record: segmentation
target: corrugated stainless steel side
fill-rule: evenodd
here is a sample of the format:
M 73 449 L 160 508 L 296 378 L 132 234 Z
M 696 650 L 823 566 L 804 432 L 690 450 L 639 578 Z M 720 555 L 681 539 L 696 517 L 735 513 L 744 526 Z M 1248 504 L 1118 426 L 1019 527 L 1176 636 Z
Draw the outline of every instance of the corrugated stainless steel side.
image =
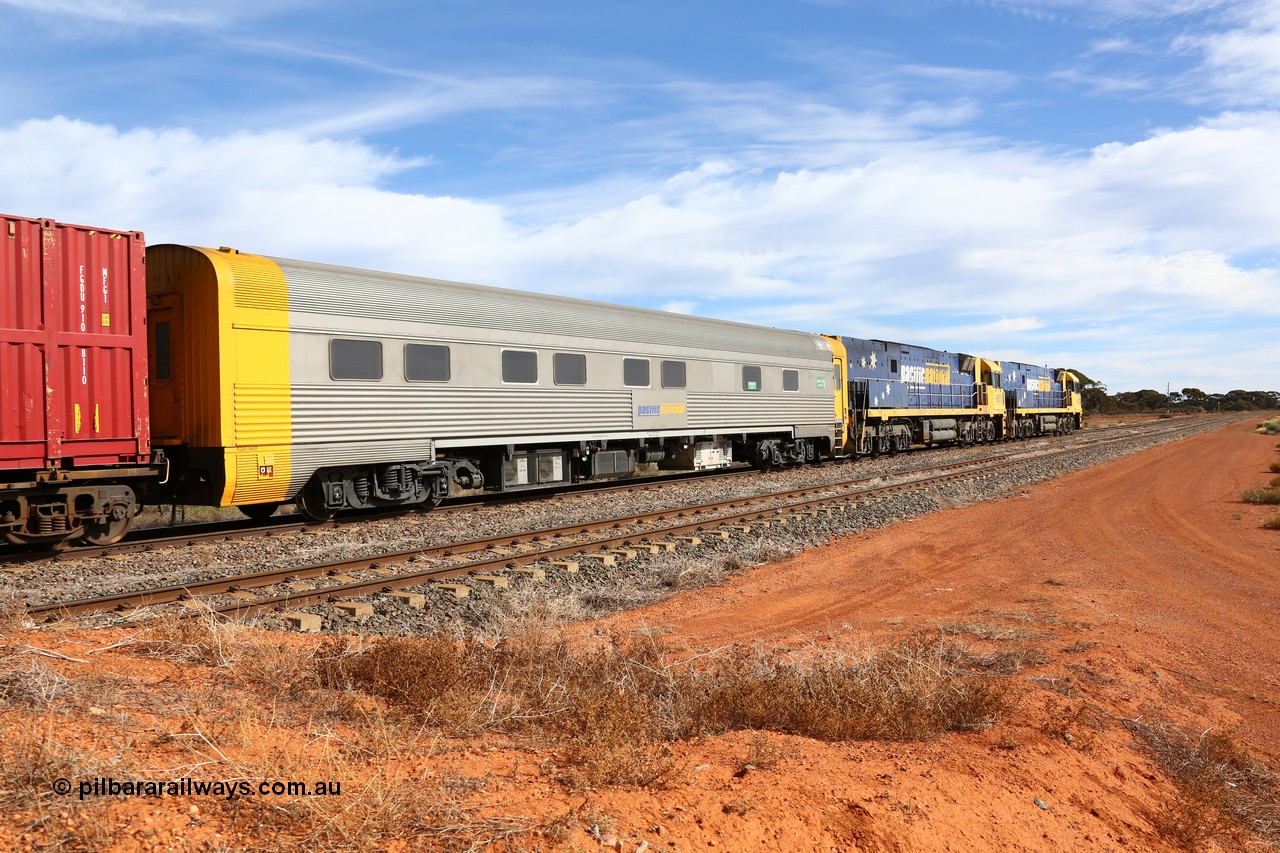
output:
M 432 442 L 420 438 L 411 440 L 389 441 L 354 441 L 296 445 L 291 450 L 291 477 L 286 500 L 291 500 L 314 473 L 321 468 L 349 465 L 431 460 L 435 455 L 435 447 Z
M 341 317 L 416 322 L 530 333 L 617 340 L 632 343 L 755 353 L 756 357 L 770 356 L 809 359 L 831 352 L 820 337 L 809 334 L 571 298 L 273 258 L 288 279 L 290 311 Z
M 406 440 L 416 436 L 436 438 L 481 438 L 509 433 L 514 429 L 533 438 L 544 432 L 562 432 L 569 426 L 583 433 L 631 430 L 632 423 L 630 391 L 501 388 L 397 386 L 372 387 L 344 384 L 340 385 L 294 385 L 292 390 L 293 438 L 295 448 L 318 443 L 351 442 L 357 445 L 370 441 Z
M 687 414 L 689 428 L 704 432 L 731 432 L 737 428 L 764 427 L 779 425 L 830 425 L 832 406 L 830 398 L 814 396 L 690 392 L 687 396 Z

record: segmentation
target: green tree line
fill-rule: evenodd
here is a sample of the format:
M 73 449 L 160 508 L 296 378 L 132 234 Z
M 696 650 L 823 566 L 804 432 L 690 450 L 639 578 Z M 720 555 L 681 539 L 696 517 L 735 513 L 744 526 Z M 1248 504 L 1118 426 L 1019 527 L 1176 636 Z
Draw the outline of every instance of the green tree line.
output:
M 1077 370 L 1071 370 L 1081 381 L 1083 405 L 1086 412 L 1096 414 L 1121 414 L 1174 412 L 1191 413 L 1201 412 L 1271 410 L 1280 408 L 1280 392 L 1233 390 L 1226 393 L 1207 393 L 1197 388 L 1185 388 L 1167 393 L 1149 389 L 1109 394 L 1106 385 L 1089 377 Z

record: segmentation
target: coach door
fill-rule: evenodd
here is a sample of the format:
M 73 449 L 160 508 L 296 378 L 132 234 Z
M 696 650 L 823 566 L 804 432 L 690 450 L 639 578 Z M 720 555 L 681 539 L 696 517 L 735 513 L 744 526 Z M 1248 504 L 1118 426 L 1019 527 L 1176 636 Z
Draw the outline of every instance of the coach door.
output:
M 148 298 L 148 348 L 150 359 L 149 372 L 152 436 L 155 441 L 162 443 L 179 439 L 185 435 L 183 385 L 181 373 L 184 362 L 181 349 L 184 338 L 182 332 L 181 295 L 175 292 Z

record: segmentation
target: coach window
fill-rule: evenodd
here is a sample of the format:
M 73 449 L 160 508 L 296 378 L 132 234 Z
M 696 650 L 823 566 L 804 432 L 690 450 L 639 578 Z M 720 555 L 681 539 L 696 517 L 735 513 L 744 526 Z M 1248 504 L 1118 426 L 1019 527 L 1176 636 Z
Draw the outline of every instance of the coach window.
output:
M 536 384 L 538 380 L 537 359 L 537 353 L 530 351 L 502 350 L 502 381 L 509 383 Z
M 382 345 L 379 341 L 344 339 L 331 339 L 329 349 L 331 378 L 337 380 L 381 380 L 383 375 Z
M 586 385 L 586 359 L 584 354 L 556 353 L 553 356 L 553 380 L 555 385 Z
M 626 387 L 648 387 L 650 383 L 650 363 L 648 359 L 623 358 L 623 382 Z
M 890 364 L 890 373 L 898 373 L 898 359 L 891 359 Z
M 799 375 L 798 370 L 790 370 L 784 369 L 782 374 L 784 391 L 795 392 L 799 391 Z
M 757 366 L 744 366 L 742 369 L 742 386 L 744 391 L 758 391 L 762 390 L 761 374 L 761 367 Z
M 686 388 L 686 363 L 682 361 L 661 361 L 661 383 L 663 388 Z
M 441 345 L 406 344 L 404 348 L 404 371 L 406 381 L 447 382 L 450 378 L 451 373 L 450 352 L 449 347 Z

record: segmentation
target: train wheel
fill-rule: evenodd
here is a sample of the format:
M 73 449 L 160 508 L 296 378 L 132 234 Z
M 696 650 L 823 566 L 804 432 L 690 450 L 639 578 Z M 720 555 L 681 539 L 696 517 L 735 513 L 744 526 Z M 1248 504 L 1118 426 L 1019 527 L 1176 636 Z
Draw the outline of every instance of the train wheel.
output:
M 323 484 L 317 480 L 310 481 L 301 489 L 296 498 L 296 505 L 299 511 L 303 516 L 312 521 L 326 521 L 334 516 L 335 511 L 326 506 L 323 491 Z
M 270 502 L 266 503 L 242 505 L 238 507 L 241 513 L 251 520 L 258 522 L 264 522 L 274 514 L 281 504 L 278 502 Z
M 131 525 L 133 515 L 126 515 L 122 518 L 110 518 L 104 522 L 91 522 L 86 525 L 84 534 L 80 537 L 82 541 L 90 545 L 103 546 L 114 544 L 121 540 Z

